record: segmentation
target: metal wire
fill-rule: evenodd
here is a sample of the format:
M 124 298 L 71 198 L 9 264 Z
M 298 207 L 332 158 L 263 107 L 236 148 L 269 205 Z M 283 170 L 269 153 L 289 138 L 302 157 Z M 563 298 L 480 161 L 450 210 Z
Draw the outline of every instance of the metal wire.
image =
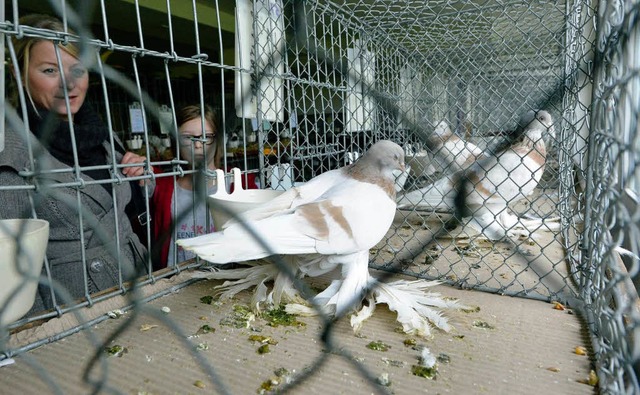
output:
M 458 191 L 474 183 L 466 173 L 444 168 L 430 173 L 418 167 L 420 157 L 444 158 L 432 140 L 435 124 L 447 120 L 455 133 L 489 153 L 499 152 L 517 141 L 516 122 L 529 109 L 547 109 L 555 119 L 556 139 L 547 147 L 546 170 L 535 192 L 524 200 L 509 202 L 509 209 L 519 217 L 559 218 L 559 231 L 540 224 L 531 237 L 484 244 L 466 236 L 465 218 L 472 217 L 462 193 L 457 194 L 454 208 L 445 213 L 413 207 L 401 210 L 402 220 L 371 253 L 370 267 L 383 270 L 382 282 L 397 273 L 423 279 L 436 279 L 456 286 L 489 292 L 571 304 L 586 316 L 595 351 L 601 391 L 609 393 L 638 393 L 640 317 L 637 305 L 640 280 L 640 208 L 639 129 L 640 99 L 640 7 L 637 1 L 508 2 L 392 1 L 255 1 L 252 5 L 249 60 L 238 54 L 239 64 L 223 56 L 230 37 L 240 35 L 221 30 L 224 5 L 215 1 L 217 39 L 200 37 L 198 1 L 192 0 L 194 53 L 185 52 L 177 42 L 171 0 L 166 2 L 168 33 L 167 47 L 159 51 L 145 33 L 154 22 L 145 20 L 142 6 L 135 0 L 135 42 L 118 42 L 109 24 L 106 3 L 100 0 L 100 16 L 104 38 L 93 37 L 80 9 L 52 0 L 51 7 L 64 23 L 66 31 L 54 32 L 17 25 L 21 3 L 14 0 L 11 21 L 0 22 L 10 56 L 16 61 L 10 38 L 34 37 L 80 43 L 89 67 L 100 79 L 102 91 L 91 95 L 112 133 L 111 146 L 131 136 L 121 130 L 130 101 L 142 104 L 145 175 L 130 179 L 148 181 L 191 174 L 204 186 L 213 175 L 185 167 L 187 157 L 168 160 L 154 156 L 154 129 L 161 121 L 159 103 L 169 103 L 175 124 L 176 107 L 187 103 L 212 104 L 221 114 L 220 131 L 239 133 L 240 149 L 225 147 L 224 169 L 241 165 L 245 183 L 253 173 L 262 188 L 285 189 L 351 162 L 377 140 L 390 139 L 407 148 L 407 160 L 414 166 L 400 192 L 422 188 L 441 178 L 458 174 Z M 11 348 L 3 335 L 0 359 L 8 358 L 76 333 L 85 333 L 96 350 L 83 375 L 93 391 L 125 392 L 111 386 L 101 353 L 104 347 L 132 324 L 125 320 L 108 339 L 92 339 L 91 326 L 108 317 L 92 316 L 88 306 L 124 295 L 127 311 L 153 316 L 178 335 L 194 360 L 206 371 L 218 392 L 230 392 L 212 363 L 193 351 L 177 323 L 144 304 L 173 290 L 192 284 L 191 280 L 148 297 L 140 292 L 161 279 L 201 265 L 199 260 L 154 273 L 150 254 L 132 278 L 122 269 L 120 235 L 110 253 L 119 262 L 118 278 L 112 289 L 98 295 L 91 291 L 88 275 L 90 264 L 82 251 L 84 298 L 76 302 L 52 276 L 48 259 L 40 283 L 51 285 L 52 310 L 32 312 L 4 330 L 67 314 L 74 314 L 79 324 L 56 335 Z M 83 205 L 81 191 L 91 185 L 127 183 L 115 161 L 110 166 L 112 179 L 85 181 L 79 173 L 94 169 L 75 165 L 69 182 L 42 186 L 37 177 L 61 173 L 37 166 L 43 155 L 30 145 L 31 166 L 20 173 L 25 182 L 21 186 L 0 185 L 0 193 L 23 192 L 31 199 L 32 216 L 42 201 L 39 194 L 62 201 L 106 244 L 112 239 Z M 323 316 L 321 341 L 328 351 L 351 363 L 368 381 L 375 382 L 375 374 L 331 341 L 336 324 Z M 234 82 L 247 101 L 238 109 L 226 104 L 227 72 L 251 77 Z M 124 74 L 103 63 L 99 51 L 131 57 L 131 74 Z M 298 387 L 328 360 L 324 353 L 282 390 Z M 26 113 L 19 114 L 7 105 L 7 125 L 16 130 L 27 131 Z M 192 69 L 196 82 L 182 91 L 174 74 L 181 66 Z M 283 262 L 276 262 L 305 296 L 312 293 Z M 141 65 L 155 64 L 166 80 L 155 85 Z M 164 240 L 152 240 L 150 223 L 143 229 L 149 251 L 157 250 Z M 256 123 L 251 126 L 236 114 L 250 112 Z M 194 210 L 174 211 L 174 216 L 185 219 Z M 195 192 L 193 205 L 201 203 L 206 193 Z M 149 210 L 151 193 L 145 189 L 145 208 Z M 71 200 L 61 192 L 67 188 L 76 192 Z M 20 90 L 21 109 L 27 108 L 24 92 Z M 115 210 L 115 223 L 126 220 Z M 67 23 L 78 32 L 77 37 L 66 29 Z M 163 167 L 163 174 L 153 174 L 154 167 Z M 175 125 L 164 125 L 176 134 Z M 253 131 L 258 141 L 248 140 Z M 42 371 L 44 380 L 54 380 Z

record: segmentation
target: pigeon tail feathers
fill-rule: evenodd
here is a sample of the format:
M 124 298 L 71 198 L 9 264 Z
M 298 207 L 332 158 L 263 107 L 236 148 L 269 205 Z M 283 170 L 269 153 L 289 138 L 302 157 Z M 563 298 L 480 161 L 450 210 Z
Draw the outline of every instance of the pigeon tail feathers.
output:
M 187 239 L 178 239 L 177 244 L 187 250 L 192 251 L 203 259 L 212 263 L 220 264 L 234 262 L 241 262 L 263 258 L 275 254 L 304 254 L 317 253 L 315 239 L 308 237 L 301 237 L 300 233 L 296 226 L 294 214 L 276 217 L 255 222 L 234 224 L 223 231 Z M 258 237 L 254 237 L 253 232 Z

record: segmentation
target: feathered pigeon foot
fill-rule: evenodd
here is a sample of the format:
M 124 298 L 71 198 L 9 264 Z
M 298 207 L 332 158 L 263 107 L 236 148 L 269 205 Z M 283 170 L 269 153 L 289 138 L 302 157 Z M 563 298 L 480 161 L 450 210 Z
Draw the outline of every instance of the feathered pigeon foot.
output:
M 230 299 L 240 292 L 255 287 L 252 297 L 251 305 L 253 310 L 257 312 L 261 312 L 261 306 L 268 308 L 282 304 L 280 303 L 294 302 L 299 303 L 304 301 L 288 276 L 281 271 L 276 264 L 271 262 L 259 261 L 247 262 L 248 267 L 232 269 L 218 270 L 213 267 L 211 271 L 203 272 L 198 272 L 193 275 L 194 278 L 202 278 L 218 280 L 229 280 L 213 288 L 221 300 L 225 300 Z M 266 283 L 274 281 L 273 288 L 269 293 Z
M 415 280 L 411 281 L 400 280 L 389 283 L 380 282 L 371 277 L 369 282 L 371 290 L 364 299 L 361 307 L 351 316 L 350 321 L 352 327 L 356 333 L 360 330 L 367 319 L 372 316 L 377 304 L 386 304 L 389 309 L 397 313 L 397 320 L 402 326 L 404 332 L 425 337 L 431 336 L 431 329 L 435 327 L 446 332 L 452 330 L 448 320 L 438 309 L 459 309 L 466 308 L 457 301 L 445 299 L 438 293 L 427 292 L 428 288 L 441 283 L 437 281 Z M 324 296 L 314 300 L 320 307 L 323 313 L 330 315 L 335 312 L 335 306 L 330 303 L 331 298 L 326 299 L 332 292 L 336 292 L 340 285 L 339 280 L 333 282 L 324 292 Z M 284 309 L 291 314 L 313 316 L 318 314 L 317 309 L 301 304 L 287 304 Z

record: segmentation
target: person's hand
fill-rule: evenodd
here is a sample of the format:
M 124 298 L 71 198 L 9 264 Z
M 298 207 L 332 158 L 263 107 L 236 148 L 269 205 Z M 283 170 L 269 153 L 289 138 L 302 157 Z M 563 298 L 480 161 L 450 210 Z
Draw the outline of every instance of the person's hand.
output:
M 122 159 L 121 164 L 127 164 L 140 163 L 140 166 L 134 166 L 126 167 L 122 168 L 122 172 L 125 176 L 130 177 L 135 177 L 144 175 L 144 164 L 146 160 L 146 157 L 136 154 L 132 152 L 126 152 Z M 140 185 L 143 186 L 144 184 L 144 180 L 140 180 Z

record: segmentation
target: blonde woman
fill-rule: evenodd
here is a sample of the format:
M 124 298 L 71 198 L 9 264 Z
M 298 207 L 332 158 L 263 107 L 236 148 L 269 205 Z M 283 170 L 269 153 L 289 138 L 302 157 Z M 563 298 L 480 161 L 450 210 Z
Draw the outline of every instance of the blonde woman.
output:
M 124 150 L 120 144 L 113 150 L 110 141 L 110 132 L 97 114 L 85 100 L 89 84 L 88 71 L 79 59 L 79 47 L 71 41 L 65 44 L 37 37 L 24 36 L 12 38 L 18 64 L 12 66 L 14 81 L 13 104 L 21 117 L 26 112 L 25 125 L 10 124 L 6 131 L 5 148 L 0 154 L 0 218 L 29 218 L 34 211 L 37 217 L 50 222 L 50 237 L 47 254 L 51 276 L 68 290 L 73 298 L 77 298 L 118 285 L 120 278 L 127 280 L 135 272 L 136 264 L 144 267 L 146 249 L 134 233 L 125 209 L 132 199 L 133 183 L 115 183 L 107 165 L 114 163 L 127 164 L 142 163 L 145 158 Z M 32 14 L 20 18 L 20 24 L 60 32 L 64 31 L 64 25 L 53 16 Z M 40 297 L 34 309 L 51 307 L 51 292 L 40 286 Z M 143 166 L 123 167 L 122 174 L 127 177 L 143 175 Z M 22 85 L 26 99 L 24 104 L 17 103 L 17 85 Z M 37 168 L 32 169 L 27 139 L 31 140 Z M 37 177 L 29 177 L 24 169 L 36 170 Z M 72 129 L 78 151 L 72 149 Z M 74 169 L 77 164 L 81 169 L 77 176 Z M 119 244 L 114 238 L 119 234 Z M 29 131 L 25 127 L 28 120 Z M 33 199 L 33 208 L 29 194 Z

